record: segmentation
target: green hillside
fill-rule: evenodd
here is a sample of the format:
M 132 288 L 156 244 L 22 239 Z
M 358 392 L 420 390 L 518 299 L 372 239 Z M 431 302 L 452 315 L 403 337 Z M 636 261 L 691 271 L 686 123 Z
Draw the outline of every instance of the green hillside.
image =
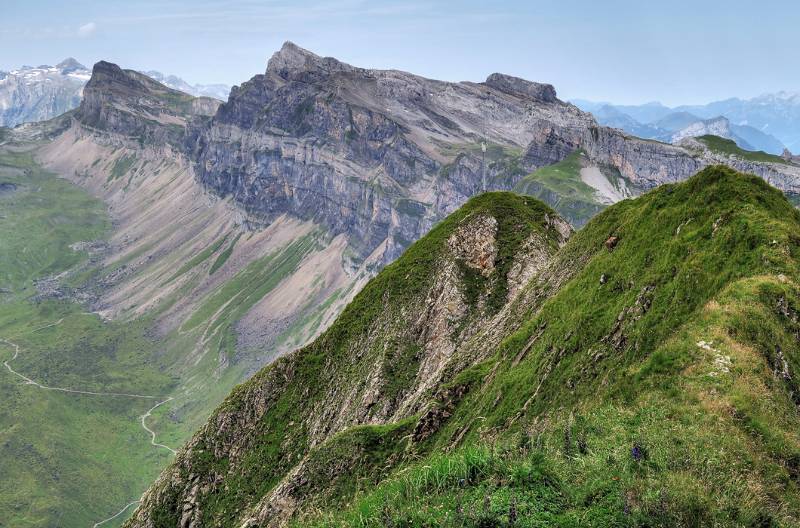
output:
M 235 326 L 246 312 L 296 270 L 302 260 L 325 241 L 325 233 L 318 229 L 272 249 L 208 291 L 180 327 L 168 333 L 158 332 L 158 315 L 186 296 L 199 279 L 222 270 L 242 233 L 224 234 L 198 250 L 190 260 L 178 253 L 160 256 L 174 261 L 159 283 L 181 282 L 182 286 L 155 308 L 144 314 L 110 321 L 90 312 L 86 294 L 107 287 L 104 278 L 142 255 L 137 251 L 107 264 L 100 256 L 114 232 L 105 204 L 81 188 L 42 169 L 34 160 L 37 144 L 15 143 L 0 148 L 0 398 L 5 402 L 0 409 L 0 478 L 0 527 L 88 526 L 110 517 L 137 499 L 173 456 L 172 449 L 182 445 L 252 366 L 252 351 L 236 349 Z M 304 308 L 302 318 L 278 332 L 278 338 L 288 343 L 304 342 L 306 327 L 318 327 L 328 303 Z M 210 353 L 186 360 L 204 338 Z M 103 526 L 120 526 L 134 506 Z M 145 422 L 159 445 L 151 445 L 151 435 L 142 425 L 142 416 L 152 409 Z M 119 179 L 129 179 L 133 170 L 127 161 Z M 227 358 L 230 366 L 221 369 L 220 358 Z M 27 378 L 45 387 L 27 383 Z
M 521 179 L 514 187 L 514 191 L 533 196 L 547 203 L 566 219 L 576 226 L 580 227 L 605 207 L 595 199 L 595 190 L 581 180 L 580 174 L 582 150 L 576 150 L 560 162 L 539 169 Z
M 589 259 L 577 275 L 501 345 L 491 358 L 460 375 L 482 380 L 460 403 L 452 419 L 422 449 L 428 456 L 382 482 L 375 490 L 364 490 L 344 513 L 317 516 L 318 525 L 383 526 L 388 518 L 394 525 L 495 526 L 725 525 L 734 526 L 796 525 L 800 506 L 795 468 L 800 446 L 796 413 L 797 389 L 793 377 L 799 362 L 797 338 L 798 214 L 779 194 L 759 179 L 712 167 L 683 184 L 661 188 L 637 200 L 612 207 L 579 232 L 562 252 L 561 259 Z M 602 243 L 610 235 L 619 236 L 619 244 L 610 253 Z M 468 428 L 453 452 L 447 450 L 463 428 Z
M 732 155 L 745 160 L 757 162 L 764 162 L 786 164 L 786 160 L 780 156 L 760 151 L 751 151 L 745 150 L 740 147 L 732 140 L 713 135 L 706 135 L 696 138 L 703 143 L 711 150 L 715 152 L 727 155 Z

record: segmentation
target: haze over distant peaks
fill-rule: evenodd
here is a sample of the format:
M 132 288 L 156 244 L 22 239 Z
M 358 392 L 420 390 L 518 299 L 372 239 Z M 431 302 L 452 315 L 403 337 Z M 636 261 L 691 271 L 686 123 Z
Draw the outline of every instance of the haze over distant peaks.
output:
M 231 87 L 225 84 L 190 84 L 181 78 L 174 75 L 166 75 L 157 71 L 152 70 L 141 72 L 169 87 L 195 96 L 201 96 L 212 97 L 219 100 L 226 101 L 229 94 Z
M 606 102 L 595 102 L 578 99 L 571 101 L 582 109 L 593 113 L 601 124 L 618 128 L 642 137 L 664 141 L 672 141 L 672 136 L 682 128 L 692 127 L 680 135 L 681 138 L 703 129 L 702 122 L 723 117 L 730 121 L 730 134 L 724 137 L 735 140 L 739 146 L 747 150 L 762 150 L 771 154 L 780 154 L 785 147 L 794 152 L 800 151 L 800 93 L 786 91 L 779 91 L 747 99 L 733 98 L 716 101 L 703 105 L 685 105 L 672 108 L 655 101 L 639 105 L 617 105 Z M 683 124 L 679 128 L 674 125 L 679 122 Z

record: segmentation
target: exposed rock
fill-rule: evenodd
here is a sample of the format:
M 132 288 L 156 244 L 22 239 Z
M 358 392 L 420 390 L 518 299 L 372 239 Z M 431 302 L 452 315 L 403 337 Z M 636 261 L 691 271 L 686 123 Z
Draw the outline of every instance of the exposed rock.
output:
M 347 233 L 355 264 L 379 250 L 383 264 L 393 260 L 414 240 L 472 196 L 486 190 L 509 190 L 530 171 L 562 160 L 577 149 L 583 149 L 588 163 L 617 172 L 638 190 L 684 179 L 718 158 L 706 152 L 634 138 L 617 130 L 599 126 L 591 115 L 557 99 L 554 87 L 501 74 L 491 74 L 484 83 L 446 83 L 399 71 L 360 68 L 316 55 L 288 41 L 269 61 L 266 71 L 235 88 L 210 120 L 205 118 L 217 105 L 210 100 L 185 98 L 143 75 L 98 62 L 77 118 L 85 125 L 109 129 L 142 141 L 182 143 L 200 181 L 221 196 L 230 196 L 265 224 L 284 214 L 321 224 L 334 235 Z M 757 173 L 784 190 L 800 190 L 800 168 L 726 160 L 740 170 Z M 479 145 L 490 145 L 489 160 Z M 132 119 L 135 114 L 149 119 Z
M 604 244 L 606 248 L 610 251 L 614 249 L 618 243 L 619 241 L 619 237 L 617 236 L 610 236 L 605 242 Z
M 543 84 L 529 81 L 519 78 L 499 73 L 493 73 L 486 79 L 485 84 L 509 94 L 521 96 L 545 103 L 554 103 L 558 102 L 555 88 L 549 84 Z
M 785 148 L 784 149 L 782 154 L 782 158 L 786 161 L 791 163 L 798 164 L 800 165 L 800 156 L 792 154 L 790 150 Z
M 91 78 L 85 87 L 83 100 L 74 117 L 84 126 L 129 138 L 140 143 L 159 144 L 175 144 L 183 140 L 187 123 L 194 117 L 208 116 L 214 113 L 220 102 L 210 98 L 196 98 L 162 85 L 142 74 L 131 70 L 123 70 L 115 64 L 102 61 L 94 65 Z
M 489 276 L 494 270 L 497 251 L 495 236 L 498 221 L 492 217 L 481 215 L 458 229 L 448 240 L 448 244 L 454 255 L 469 267 L 478 271 L 484 276 Z

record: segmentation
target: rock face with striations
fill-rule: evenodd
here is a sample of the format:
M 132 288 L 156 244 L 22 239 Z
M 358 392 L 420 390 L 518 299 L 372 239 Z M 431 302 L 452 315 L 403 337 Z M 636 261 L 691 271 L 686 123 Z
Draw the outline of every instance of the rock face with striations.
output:
M 323 223 L 334 232 L 350 232 L 357 254 L 362 258 L 378 250 L 386 262 L 398 256 L 402 249 L 471 196 L 483 190 L 510 189 L 526 171 L 516 163 L 509 163 L 533 138 L 542 121 L 591 120 L 589 116 L 556 99 L 553 88 L 497 74 L 485 84 L 439 82 L 402 72 L 362 69 L 315 55 L 288 42 L 270 60 L 266 72 L 233 89 L 229 101 L 222 106 L 210 125 L 196 132 L 193 148 L 201 181 L 221 193 L 232 197 L 268 220 L 286 212 Z M 488 144 L 498 156 L 483 154 L 480 143 Z
M 717 159 L 687 148 L 634 138 L 616 129 L 599 126 L 591 115 L 557 99 L 554 87 L 500 74 L 491 74 L 484 83 L 447 83 L 399 71 L 357 68 L 332 58 L 322 58 L 289 42 L 269 60 L 266 72 L 235 88 L 212 120 L 191 132 L 188 142 L 201 181 L 222 195 L 229 195 L 266 221 L 285 213 L 317 221 L 336 233 L 349 233 L 357 259 L 371 255 L 385 262 L 395 259 L 405 247 L 474 194 L 487 190 L 509 190 L 530 171 L 561 161 L 577 149 L 583 149 L 590 162 L 624 178 L 640 190 L 664 183 L 683 180 Z M 777 170 L 789 176 L 771 179 L 787 190 L 797 190 L 800 174 L 787 167 L 742 166 L 731 162 L 739 170 L 750 170 L 765 177 Z
M 94 65 L 91 78 L 85 87 L 83 100 L 74 117 L 84 126 L 137 140 L 141 143 L 177 143 L 183 140 L 187 122 L 194 117 L 209 116 L 216 111 L 219 101 L 209 98 L 197 98 L 167 87 L 136 71 L 124 70 L 112 63 L 101 61 Z
M 586 163 L 641 190 L 685 179 L 708 164 L 722 162 L 760 175 L 785 191 L 800 191 L 800 167 L 793 164 L 755 163 L 723 158 L 707 150 L 643 140 L 598 124 L 590 114 L 558 99 L 554 87 L 497 73 L 490 75 L 484 83 L 435 81 L 401 71 L 364 69 L 319 56 L 288 42 L 270 59 L 266 72 L 232 89 L 229 100 L 222 104 L 210 98 L 195 98 L 167 87 L 142 74 L 103 61 L 96 65 L 76 117 L 86 127 L 106 130 L 142 143 L 169 144 L 181 151 L 193 165 L 198 180 L 219 195 L 233 197 L 255 220 L 267 224 L 283 214 L 320 224 L 333 235 L 346 234 L 354 266 L 367 259 L 381 263 L 391 262 L 411 243 L 472 196 L 486 190 L 509 190 L 532 171 L 561 161 L 580 148 Z M 548 201 L 558 209 L 558 194 Z

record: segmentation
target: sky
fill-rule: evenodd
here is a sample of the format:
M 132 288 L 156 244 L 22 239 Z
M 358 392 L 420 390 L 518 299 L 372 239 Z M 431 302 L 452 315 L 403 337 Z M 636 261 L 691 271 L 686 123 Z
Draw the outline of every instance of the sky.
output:
M 800 66 L 797 55 L 797 29 L 800 25 L 800 3 L 795 0 L 669 0 L 650 2 L 643 0 L 458 1 L 270 0 L 0 0 L 0 69 L 9 70 L 22 65 L 54 64 L 71 55 L 88 66 L 103 58 L 127 68 L 175 74 L 192 83 L 238 84 L 265 70 L 268 58 L 288 39 L 320 55 L 332 56 L 356 66 L 399 69 L 438 79 L 480 81 L 495 71 L 553 84 L 562 100 L 579 98 L 625 104 L 659 101 L 669 105 L 698 104 L 734 96 L 749 97 L 776 91 L 800 91 Z

